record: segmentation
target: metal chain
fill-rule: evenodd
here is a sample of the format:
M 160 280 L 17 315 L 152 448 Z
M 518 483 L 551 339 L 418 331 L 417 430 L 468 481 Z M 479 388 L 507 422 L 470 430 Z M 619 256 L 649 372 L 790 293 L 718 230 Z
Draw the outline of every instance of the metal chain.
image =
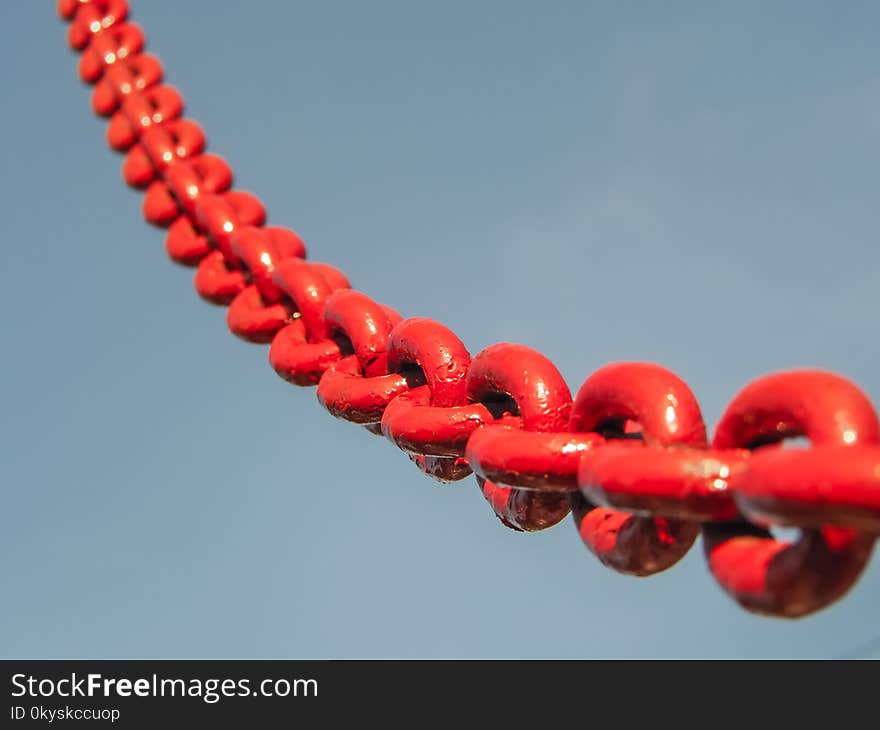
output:
M 819 610 L 841 597 L 861 575 L 880 529 L 880 427 L 872 403 L 851 381 L 825 371 L 786 371 L 758 378 L 733 398 L 709 442 L 698 402 L 685 382 L 658 364 L 630 362 L 608 364 L 589 376 L 573 398 L 558 370 L 544 355 L 522 345 L 501 342 L 473 356 L 451 330 L 431 319 L 405 318 L 352 288 L 344 274 L 328 264 L 305 262 L 305 243 L 291 229 L 265 225 L 266 209 L 255 196 L 232 188 L 233 172 L 222 158 L 205 152 L 206 139 L 199 125 L 183 116 L 182 94 L 163 82 L 162 64 L 144 50 L 144 32 L 129 21 L 126 0 L 59 0 L 58 13 L 69 22 L 68 43 L 81 54 L 78 74 L 93 87 L 92 107 L 109 120 L 107 143 L 125 154 L 122 172 L 128 185 L 145 189 L 143 212 L 147 221 L 166 230 L 166 253 L 179 264 L 195 267 L 194 287 L 207 302 L 227 306 L 228 329 L 247 342 L 270 344 L 269 361 L 280 377 L 299 386 L 317 385 L 318 400 L 330 414 L 392 441 L 428 476 L 441 481 L 460 481 L 474 472 L 478 486 L 503 525 L 518 531 L 549 529 L 570 514 L 585 545 L 605 566 L 623 573 L 645 577 L 677 564 L 701 533 L 709 569 L 722 588 L 747 610 L 793 618 Z M 768 528 L 775 525 L 799 527 L 801 536 L 793 544 L 775 539 Z M 807 437 L 809 449 L 783 449 L 784 439 Z

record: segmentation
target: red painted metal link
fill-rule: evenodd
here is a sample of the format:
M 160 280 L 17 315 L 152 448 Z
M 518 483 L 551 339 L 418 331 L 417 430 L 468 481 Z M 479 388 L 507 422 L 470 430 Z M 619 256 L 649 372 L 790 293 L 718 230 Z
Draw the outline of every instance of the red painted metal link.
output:
M 222 158 L 209 154 L 202 154 L 190 160 L 180 160 L 168 168 L 163 179 L 152 182 L 148 187 L 144 198 L 143 211 L 145 219 L 152 224 L 162 227 L 172 224 L 182 215 L 189 219 L 194 218 L 196 205 L 201 194 L 216 194 L 225 192 L 231 187 L 233 179 L 232 171 Z
M 79 74 L 83 81 L 92 84 L 98 81 L 103 75 L 106 69 L 117 63 L 120 63 L 140 52 L 144 46 L 144 36 L 140 27 L 132 23 L 124 22 L 113 24 L 107 29 L 93 35 L 80 57 Z
M 92 109 L 101 116 L 110 116 L 118 110 L 125 100 L 149 89 L 161 83 L 164 73 L 162 65 L 155 56 L 145 53 L 131 56 L 124 60 L 119 60 L 105 70 L 101 78 L 95 85 L 92 95 Z
M 275 283 L 274 277 L 278 264 L 289 258 L 304 259 L 306 254 L 305 244 L 299 236 L 292 230 L 274 226 L 261 228 L 253 226 L 244 226 L 238 228 L 233 234 L 230 241 L 232 250 L 239 264 L 247 271 L 263 299 L 268 303 L 280 302 L 284 296 L 282 289 Z
M 830 448 L 837 452 L 831 463 L 843 465 L 865 445 L 876 448 L 880 427 L 872 404 L 856 386 L 839 376 L 819 371 L 792 371 L 766 376 L 745 387 L 731 402 L 718 425 L 713 444 L 717 448 L 746 448 L 755 450 L 745 469 L 736 474 L 732 485 L 739 507 L 756 519 L 772 516 L 777 524 L 799 525 L 806 513 L 808 525 L 817 523 L 817 513 L 810 514 L 811 497 L 818 491 L 802 488 L 800 479 L 815 480 L 810 468 L 817 466 L 817 454 L 793 450 L 779 459 L 778 446 L 785 438 L 806 437 L 828 457 Z M 826 527 L 805 529 L 796 544 L 775 540 L 770 533 L 750 524 L 707 524 L 703 526 L 705 552 L 713 574 L 725 590 L 744 607 L 755 612 L 792 617 L 805 615 L 820 609 L 842 596 L 860 575 L 870 555 L 875 537 L 849 529 Z M 783 488 L 790 498 L 785 500 L 768 498 L 759 478 L 769 472 L 775 479 L 776 490 Z M 837 479 L 821 483 L 820 490 L 837 496 Z M 752 463 L 757 463 L 756 481 L 752 483 Z M 783 475 L 778 470 L 779 461 L 789 468 Z M 763 506 L 772 506 L 768 516 Z
M 113 113 L 107 128 L 107 140 L 110 147 L 119 151 L 126 151 L 138 140 L 144 131 L 153 125 L 158 125 L 178 118 L 183 114 L 184 104 L 182 96 L 174 87 L 167 85 L 159 85 L 147 88 L 141 93 L 129 94 L 122 99 L 121 108 Z
M 319 401 L 321 397 L 321 385 L 330 371 L 337 373 L 336 367 L 342 363 L 347 363 L 341 372 L 353 372 L 360 382 L 389 378 L 388 369 L 387 343 L 391 330 L 403 319 L 397 312 L 383 305 L 378 304 L 362 293 L 342 287 L 343 281 L 337 281 L 335 291 L 327 298 L 323 312 L 323 319 L 326 339 L 324 343 L 317 343 L 310 352 L 320 352 L 320 366 L 311 369 L 309 384 L 314 384 L 314 376 L 319 378 Z M 348 409 L 347 415 L 354 416 L 357 403 Z M 371 427 L 370 432 L 381 436 L 379 428 Z M 333 282 L 332 275 L 324 274 L 325 280 Z M 403 392 L 408 387 L 404 379 L 402 389 L 396 393 Z M 300 352 L 308 353 L 309 349 L 300 347 Z M 307 356 L 311 361 L 314 356 Z
M 749 463 L 747 472 L 736 482 L 736 502 L 749 519 L 759 523 L 796 525 L 804 527 L 819 527 L 825 525 L 856 528 L 876 535 L 880 534 L 880 450 L 877 446 L 859 445 L 847 449 L 843 455 L 839 446 L 815 446 L 807 451 L 761 449 Z
M 204 241 L 209 247 L 216 248 L 202 258 L 198 264 L 194 282 L 197 292 L 208 302 L 220 305 L 228 305 L 248 284 L 246 272 L 240 268 L 231 244 L 232 236 L 239 226 L 260 226 L 265 220 L 266 212 L 259 200 L 251 194 L 241 191 L 230 191 L 219 195 L 205 195 L 200 197 L 196 206 L 197 210 L 198 228 L 206 233 Z M 197 247 L 203 243 L 197 239 L 192 244 Z M 190 254 L 197 253 L 191 249 Z
M 231 332 L 245 341 L 257 344 L 270 344 L 279 330 L 293 320 L 296 314 L 295 309 L 288 301 L 267 302 L 256 285 L 248 285 L 238 293 L 229 305 L 227 316 L 227 323 Z
M 179 160 L 167 169 L 164 176 L 164 183 L 183 213 L 191 217 L 196 216 L 196 208 L 201 196 L 205 194 L 214 194 L 227 191 L 232 186 L 233 176 L 232 170 L 223 158 L 210 154 L 202 154 L 191 160 Z M 241 200 L 237 205 L 241 206 Z
M 380 423 L 386 407 L 393 399 L 409 390 L 409 386 L 406 377 L 398 373 L 385 373 L 370 377 L 365 375 L 357 359 L 353 356 L 348 356 L 333 364 L 322 376 L 318 384 L 318 397 L 323 406 L 333 415 L 341 419 L 365 426 Z
M 186 266 L 196 266 L 213 250 L 207 236 L 197 230 L 190 216 L 186 215 L 179 215 L 169 227 L 165 242 L 166 254 L 176 263 Z
M 205 233 L 210 243 L 221 252 L 230 265 L 237 264 L 237 258 L 232 248 L 232 237 L 239 226 L 262 226 L 266 219 L 266 211 L 260 200 L 253 195 L 242 191 L 231 191 L 217 195 L 199 195 L 195 207 L 195 221 L 199 229 Z
M 125 0 L 100 0 L 96 1 L 70 0 L 61 0 L 58 4 L 58 12 L 62 17 L 71 21 L 68 30 L 68 42 L 74 50 L 83 50 L 97 34 L 104 32 L 113 25 L 124 21 L 128 13 L 128 6 Z
M 623 443 L 598 450 L 585 460 L 580 473 L 582 491 L 594 502 L 604 506 L 644 515 L 653 515 L 696 522 L 733 520 L 738 518 L 739 512 L 730 490 L 731 480 L 744 469 L 749 452 L 742 449 L 710 449 L 666 448 Z
M 159 126 L 152 126 L 145 130 L 141 136 L 139 143 L 130 148 L 123 163 L 123 177 L 130 186 L 137 188 L 145 187 L 154 180 L 163 176 L 168 168 L 177 160 L 189 159 L 202 153 L 206 144 L 205 136 L 199 125 L 189 119 L 176 119 Z
M 569 427 L 573 432 L 599 432 L 609 439 L 626 437 L 628 422 L 635 425 L 642 441 L 649 446 L 673 447 L 678 446 L 705 447 L 706 441 L 705 428 L 698 404 L 687 385 L 673 373 L 658 365 L 647 363 L 618 363 L 605 366 L 594 373 L 584 382 L 576 397 Z M 636 575 L 650 575 L 671 567 L 686 554 L 699 533 L 699 523 L 655 517 L 644 517 L 595 506 L 590 465 L 593 458 L 601 458 L 604 448 L 584 452 L 580 461 L 579 478 L 584 495 L 572 495 L 572 506 L 579 532 L 586 546 L 606 565 L 620 572 Z
M 517 416 L 515 420 L 507 419 L 508 426 L 500 426 L 505 432 L 519 430 L 526 433 L 558 432 L 566 428 L 569 422 L 572 400 L 568 386 L 556 368 L 545 356 L 523 345 L 500 343 L 482 350 L 474 359 L 467 374 L 467 397 L 470 402 L 481 403 L 499 419 L 505 420 L 505 416 Z M 496 484 L 478 475 L 478 483 L 485 497 L 502 523 L 512 529 L 522 531 L 538 531 L 556 525 L 570 513 L 569 500 L 564 492 L 531 491 Z M 486 450 L 486 443 L 472 445 L 473 437 L 467 442 L 468 463 L 479 463 L 478 452 Z M 490 425 L 474 431 L 474 437 L 480 431 L 494 427 Z
M 468 439 L 477 427 L 493 420 L 491 413 L 481 404 L 468 403 L 466 379 L 471 357 L 462 342 L 445 326 L 427 318 L 411 318 L 403 321 L 391 331 L 388 348 L 388 372 L 409 376 L 410 384 L 416 386 L 393 399 L 385 408 L 381 422 L 382 433 L 402 450 L 415 457 L 414 461 L 425 473 L 439 481 L 458 481 L 470 475 L 471 471 L 463 457 Z
M 577 476 L 582 452 L 606 444 L 606 439 L 598 433 L 573 433 L 563 430 L 552 432 L 523 431 L 509 422 L 489 424 L 474 432 L 467 444 L 466 458 L 476 474 L 480 477 L 498 484 L 515 487 L 521 490 L 532 490 L 556 492 L 572 492 L 578 489 Z
M 389 402 L 409 389 L 408 381 L 402 374 L 388 372 L 387 342 L 391 330 L 402 321 L 402 317 L 391 308 L 379 304 L 384 313 L 388 328 L 382 355 L 372 356 L 372 350 L 366 350 L 366 357 L 355 350 L 354 354 L 343 357 L 324 372 L 318 384 L 317 393 L 319 401 L 334 416 L 366 427 L 372 433 L 382 436 L 380 424 L 382 416 Z M 346 320 L 336 308 L 338 296 L 334 294 L 329 298 L 324 318 L 344 336 L 351 340 Z M 354 324 L 358 329 L 379 330 L 382 326 L 380 319 L 371 306 L 365 306 L 361 309 L 363 321 Z
M 237 229 L 231 239 L 232 249 L 244 270 L 248 271 L 253 283 L 240 292 L 230 304 L 227 314 L 227 322 L 231 332 L 249 342 L 269 344 L 277 332 L 296 315 L 295 305 L 286 298 L 283 291 L 273 282 L 273 275 L 279 263 L 287 259 L 305 259 L 305 245 L 297 234 L 287 229 L 276 227 L 259 228 L 247 226 Z
M 361 292 L 339 287 L 327 300 L 323 316 L 328 337 L 335 340 L 339 346 L 341 355 L 355 357 L 364 376 L 368 378 L 386 374 L 388 361 L 387 344 L 391 330 L 403 319 L 398 313 L 383 305 L 378 304 Z
M 273 282 L 289 299 L 299 314 L 299 318 L 279 330 L 272 340 L 269 356 L 270 361 L 277 374 L 289 382 L 303 386 L 316 384 L 325 370 L 342 356 L 339 344 L 329 336 L 329 329 L 324 316 L 324 310 L 330 296 L 335 290 L 351 288 L 343 274 L 326 264 L 311 264 L 295 259 L 282 261 L 274 271 Z
M 197 266 L 193 281 L 196 291 L 205 301 L 220 306 L 226 306 L 238 296 L 247 286 L 246 273 L 237 268 L 229 267 L 222 252 L 218 250 L 212 250 L 203 257 Z
M 184 101 L 178 90 L 164 84 L 161 61 L 144 51 L 144 34 L 128 17 L 125 0 L 59 0 L 58 13 L 70 22 L 67 41 L 80 52 L 79 75 L 93 86 L 93 111 L 110 118 L 106 138 L 111 148 L 126 152 L 122 175 L 132 187 L 146 188 L 143 209 L 145 220 L 168 229 L 164 246 L 174 262 L 196 267 L 194 287 L 209 302 L 226 305 L 229 330 L 249 342 L 270 343 L 269 361 L 282 378 L 300 385 L 318 385 L 318 399 L 331 414 L 388 437 L 427 474 L 441 481 L 458 481 L 475 471 L 480 488 L 501 521 L 517 530 L 535 530 L 555 524 L 571 509 L 582 539 L 604 564 L 624 573 L 647 576 L 672 566 L 685 554 L 702 528 L 710 570 L 728 593 L 750 611 L 797 617 L 819 609 L 843 595 L 860 575 L 880 528 L 880 426 L 870 401 L 850 382 L 828 373 L 802 371 L 768 376 L 748 385 L 728 406 L 709 449 L 699 407 L 687 384 L 659 365 L 621 362 L 600 369 L 586 380 L 572 404 L 569 389 L 550 360 L 524 346 L 498 343 L 473 358 L 451 330 L 427 318 L 406 319 L 355 290 L 338 268 L 304 261 L 305 245 L 291 229 L 264 226 L 267 211 L 254 195 L 231 189 L 234 174 L 224 159 L 205 152 L 205 135 L 195 122 L 182 118 Z M 775 540 L 765 528 L 776 524 L 802 527 L 802 536 L 794 545 Z M 810 449 L 780 449 L 780 442 L 795 435 L 810 438 Z

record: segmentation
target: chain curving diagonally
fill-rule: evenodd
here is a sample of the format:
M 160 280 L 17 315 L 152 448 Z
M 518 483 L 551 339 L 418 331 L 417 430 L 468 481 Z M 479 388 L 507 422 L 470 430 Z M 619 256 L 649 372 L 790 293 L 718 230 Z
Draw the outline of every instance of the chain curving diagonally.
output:
M 144 189 L 145 220 L 166 230 L 166 251 L 175 263 L 195 267 L 194 287 L 207 302 L 226 306 L 229 331 L 248 342 L 270 345 L 269 361 L 281 378 L 301 386 L 317 385 L 318 400 L 329 413 L 393 442 L 428 476 L 448 483 L 476 474 L 477 484 L 502 524 L 518 531 L 549 529 L 571 513 L 584 544 L 604 565 L 623 573 L 646 577 L 678 563 L 701 533 L 709 569 L 722 588 L 748 611 L 793 618 L 815 612 L 840 598 L 861 575 L 880 529 L 880 426 L 872 403 L 852 382 L 824 371 L 786 371 L 756 379 L 733 398 L 710 441 L 698 403 L 686 383 L 665 368 L 651 363 L 612 363 L 589 375 L 574 397 L 555 366 L 543 355 L 523 345 L 498 343 L 473 356 L 451 330 L 428 318 L 405 318 L 352 288 L 344 274 L 328 264 L 307 262 L 304 242 L 291 229 L 266 225 L 266 208 L 253 194 L 233 189 L 233 171 L 221 157 L 205 152 L 207 138 L 198 124 L 184 117 L 184 101 L 178 90 L 164 83 L 161 61 L 144 51 L 145 35 L 128 17 L 127 0 L 60 0 L 57 11 L 67 21 L 69 46 L 80 52 L 79 75 L 93 87 L 92 109 L 109 120 L 107 142 L 125 155 L 122 174 L 129 185 Z M 774 525 L 800 527 L 800 538 L 792 544 L 775 539 L 768 529 Z M 808 437 L 810 449 L 783 449 L 784 440 Z

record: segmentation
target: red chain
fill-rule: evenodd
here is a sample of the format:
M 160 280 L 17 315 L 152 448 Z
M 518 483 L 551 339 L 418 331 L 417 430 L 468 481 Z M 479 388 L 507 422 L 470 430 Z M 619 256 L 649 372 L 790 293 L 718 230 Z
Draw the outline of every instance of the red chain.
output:
M 430 319 L 406 319 L 351 288 L 344 274 L 326 264 L 306 263 L 303 240 L 290 229 L 265 226 L 265 206 L 251 194 L 232 189 L 232 171 L 222 158 L 205 153 L 206 137 L 197 123 L 183 117 L 183 99 L 177 90 L 163 83 L 161 62 L 145 52 L 142 29 L 128 21 L 126 0 L 59 0 L 59 14 L 69 21 L 69 45 L 81 52 L 80 77 L 95 86 L 91 102 L 96 113 L 110 117 L 107 138 L 111 148 L 126 152 L 122 174 L 129 185 L 145 189 L 144 216 L 152 224 L 167 228 L 166 251 L 176 263 L 196 267 L 195 288 L 206 301 L 227 306 L 229 330 L 249 342 L 270 344 L 269 360 L 280 377 L 299 385 L 317 385 L 318 400 L 331 414 L 391 440 L 426 474 L 441 481 L 457 481 L 473 473 L 482 492 L 504 526 L 530 532 L 554 526 L 570 512 L 585 544 L 607 567 L 631 575 L 651 575 L 678 563 L 701 533 L 710 570 L 723 589 L 748 610 L 790 618 L 811 613 L 842 597 L 862 573 L 880 526 L 880 426 L 872 404 L 855 385 L 836 375 L 818 371 L 789 371 L 759 378 L 741 391 L 726 409 L 710 444 L 697 400 L 682 379 L 656 364 L 612 363 L 589 376 L 574 398 L 553 363 L 523 345 L 501 343 L 487 348 L 474 357 L 449 329 Z M 794 544 L 775 540 L 767 529 L 774 525 L 801 527 L 801 536 Z M 783 440 L 808 437 L 809 449 L 782 449 Z

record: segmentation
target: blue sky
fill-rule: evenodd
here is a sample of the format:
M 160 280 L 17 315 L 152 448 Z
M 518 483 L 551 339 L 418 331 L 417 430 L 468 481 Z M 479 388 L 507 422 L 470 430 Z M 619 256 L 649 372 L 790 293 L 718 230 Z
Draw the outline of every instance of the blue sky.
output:
M 670 366 L 693 387 L 711 429 L 729 399 L 752 378 L 781 368 L 815 366 L 839 371 L 880 402 L 876 222 L 880 137 L 880 66 L 875 39 L 880 10 L 876 3 L 552 3 L 256 2 L 249 4 L 133 0 L 133 14 L 216 151 L 231 162 L 239 185 L 264 199 L 272 221 L 304 236 L 312 258 L 340 265 L 357 287 L 409 316 L 433 316 L 454 329 L 474 353 L 496 341 L 520 341 L 551 356 L 574 389 L 605 362 L 640 358 Z M 140 197 L 121 184 L 119 157 L 108 150 L 51 3 L 9 3 L 0 9 L 8 37 L 0 49 L 5 143 L 0 146 L 4 241 L 2 417 L 4 507 L 0 514 L 0 645 L 4 656 L 177 657 L 713 657 L 870 655 L 876 648 L 880 571 L 873 563 L 848 598 L 818 615 L 791 623 L 756 617 L 739 610 L 712 582 L 698 547 L 674 570 L 643 581 L 612 574 L 591 559 L 568 522 L 539 535 L 517 535 L 500 527 L 471 481 L 443 487 L 423 479 L 396 449 L 324 414 L 311 391 L 292 388 L 271 373 L 264 350 L 229 337 L 222 312 L 198 300 L 187 272 L 166 260 L 161 233 L 141 222 Z

